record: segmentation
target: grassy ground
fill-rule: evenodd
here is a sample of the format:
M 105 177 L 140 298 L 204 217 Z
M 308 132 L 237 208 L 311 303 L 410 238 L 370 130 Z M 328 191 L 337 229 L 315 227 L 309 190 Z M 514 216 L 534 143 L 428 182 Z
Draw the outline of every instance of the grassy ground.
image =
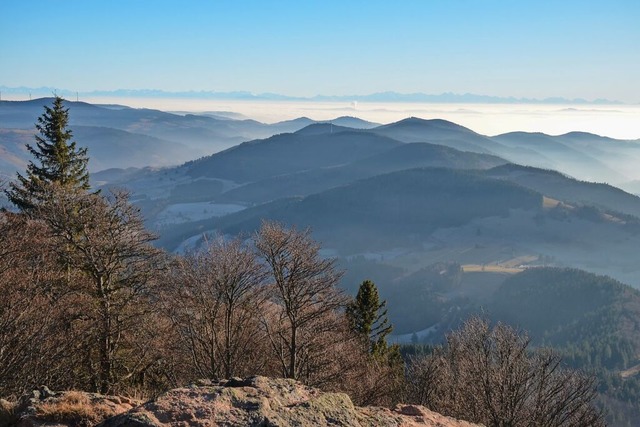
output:
M 481 265 L 477 264 L 467 264 L 462 266 L 462 268 L 465 273 L 472 272 L 487 272 L 496 273 L 515 274 L 521 272 L 525 268 L 511 267 L 495 264 L 485 264 Z

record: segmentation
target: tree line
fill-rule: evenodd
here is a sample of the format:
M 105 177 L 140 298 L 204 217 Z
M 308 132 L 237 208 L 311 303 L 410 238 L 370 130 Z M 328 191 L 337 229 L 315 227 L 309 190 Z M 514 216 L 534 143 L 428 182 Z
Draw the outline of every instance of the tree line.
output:
M 602 415 L 592 406 L 595 390 L 592 377 L 560 368 L 559 358 L 551 353 L 530 353 L 527 339 L 503 326 L 490 327 L 486 321 L 473 319 L 432 353 L 404 361 L 397 346 L 386 344 L 391 330 L 384 301 L 380 301 L 375 284 L 364 280 L 353 299 L 336 287 L 342 274 L 332 260 L 322 258 L 310 232 L 266 221 L 255 234 L 241 238 L 219 238 L 204 244 L 202 250 L 180 255 L 168 254 L 152 246 L 156 236 L 145 228 L 139 211 L 123 192 L 91 192 L 88 179 L 86 150 L 77 148 L 68 125 L 68 111 L 59 97 L 37 121 L 36 147 L 28 146 L 35 159 L 5 192 L 19 212 L 2 211 L 0 221 L 0 396 L 16 396 L 35 385 L 110 393 L 156 393 L 202 378 L 226 378 L 259 374 L 292 378 L 310 385 L 349 393 L 356 403 L 391 405 L 401 400 L 423 404 L 442 413 L 489 425 L 602 425 Z

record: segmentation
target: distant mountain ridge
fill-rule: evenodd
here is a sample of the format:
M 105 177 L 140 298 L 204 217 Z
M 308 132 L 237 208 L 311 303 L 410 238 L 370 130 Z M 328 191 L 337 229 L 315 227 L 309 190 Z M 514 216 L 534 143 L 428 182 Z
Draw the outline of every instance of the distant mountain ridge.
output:
M 624 141 L 578 132 L 555 136 L 536 133 L 516 132 L 490 137 L 451 122 L 439 119 L 424 119 L 412 117 L 393 123 L 381 125 L 353 117 L 341 117 L 326 121 L 316 121 L 306 117 L 270 124 L 261 123 L 254 120 L 191 114 L 178 115 L 157 110 L 129 108 L 113 105 L 101 106 L 80 102 L 66 101 L 71 110 L 71 127 L 91 127 L 104 129 L 104 136 L 92 131 L 93 145 L 100 141 L 101 156 L 96 156 L 95 162 L 100 167 L 89 166 L 94 171 L 106 168 L 175 165 L 215 153 L 247 141 L 266 138 L 281 133 L 337 133 L 349 131 L 374 133 L 406 143 L 421 142 L 446 146 L 454 149 L 498 156 L 514 163 L 561 171 L 582 180 L 606 182 L 618 185 L 640 178 L 637 167 L 640 162 L 640 143 L 636 141 Z M 5 137 L 0 142 L 13 157 L 5 156 L 0 163 L 3 168 L 0 173 L 11 174 L 28 160 L 28 153 L 16 147 L 24 142 L 22 130 L 33 128 L 35 120 L 42 112 L 42 107 L 50 102 L 50 97 L 28 101 L 0 101 L 0 129 L 5 129 Z M 143 155 L 127 153 L 129 148 L 134 152 L 149 152 L 146 162 Z M 144 135 L 137 144 L 135 135 Z M 110 153 L 114 161 L 103 158 Z M 108 150 L 112 146 L 121 148 L 117 150 Z M 109 128 L 129 134 L 113 132 Z M 155 138 L 152 144 L 148 137 Z M 125 139 L 131 143 L 122 144 Z
M 313 101 L 350 102 L 354 101 L 371 102 L 410 102 L 437 103 L 471 103 L 504 104 L 586 104 L 603 105 L 624 104 L 617 100 L 600 99 L 587 100 L 582 98 L 569 99 L 561 97 L 533 98 L 509 97 L 464 93 L 447 92 L 439 94 L 413 93 L 401 93 L 392 91 L 378 92 L 369 94 L 336 95 L 294 96 L 272 93 L 256 93 L 245 91 L 233 91 L 223 92 L 206 90 L 194 91 L 180 91 L 176 92 L 150 89 L 127 89 L 86 91 L 78 92 L 65 89 L 59 89 L 48 87 L 31 88 L 25 87 L 12 87 L 0 86 L 0 91 L 9 94 L 48 96 L 55 93 L 75 99 L 76 95 L 85 97 L 98 96 L 131 97 L 156 98 L 154 97 L 175 98 L 210 99 L 290 101 Z
M 314 123 L 334 123 L 361 129 L 375 127 L 379 124 L 352 117 L 339 117 L 333 120 L 320 122 L 305 118 L 271 124 L 260 123 L 255 120 L 192 114 L 176 114 L 150 109 L 140 109 L 117 105 L 97 105 L 84 102 L 64 101 L 70 110 L 70 127 L 78 144 L 89 148 L 90 161 L 89 167 L 92 172 L 104 169 L 153 166 L 158 167 L 173 166 L 232 147 L 245 141 L 268 137 L 277 134 L 294 132 Z M 23 145 L 33 143 L 34 123 L 43 111 L 43 106 L 51 104 L 53 98 L 41 98 L 28 101 L 0 101 L 0 175 L 13 176 L 16 171 L 22 170 L 31 156 Z

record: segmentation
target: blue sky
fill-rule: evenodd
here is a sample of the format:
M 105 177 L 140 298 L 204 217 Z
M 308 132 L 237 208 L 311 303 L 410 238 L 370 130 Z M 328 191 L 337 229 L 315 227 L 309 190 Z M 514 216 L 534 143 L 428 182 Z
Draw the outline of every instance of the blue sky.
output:
M 640 103 L 640 1 L 507 0 L 337 1 L 212 1 L 72 0 L 58 1 L 4 0 L 0 2 L 0 86 L 53 87 L 75 91 L 139 89 L 272 92 L 295 96 L 367 94 L 382 91 L 438 93 L 447 92 L 537 98 L 558 97 L 591 99 L 600 98 Z

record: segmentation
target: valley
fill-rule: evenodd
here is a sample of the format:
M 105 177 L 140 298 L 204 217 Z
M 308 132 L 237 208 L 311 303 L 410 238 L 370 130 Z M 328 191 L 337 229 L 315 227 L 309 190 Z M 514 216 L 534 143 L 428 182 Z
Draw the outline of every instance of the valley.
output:
M 636 178 L 628 169 L 619 167 L 621 159 L 640 164 L 640 142 L 615 140 L 577 132 L 556 136 L 518 132 L 489 137 L 445 120 L 406 119 L 385 126 L 344 116 L 321 124 L 306 118 L 267 125 L 245 118 L 235 119 L 213 113 L 179 115 L 153 110 L 69 102 L 76 139 L 89 147 L 93 183 L 100 188 L 126 187 L 147 218 L 147 224 L 160 234 L 160 244 L 170 250 L 197 246 L 201 235 L 252 233 L 264 217 L 312 229 L 327 253 L 343 259 L 361 256 L 411 272 L 437 262 L 460 262 L 466 272 L 498 272 L 510 274 L 532 264 L 574 267 L 609 275 L 633 286 L 640 286 L 640 270 L 633 255 L 639 241 L 640 198 L 610 185 L 593 182 L 603 180 L 624 186 Z M 24 102 L 0 102 L 0 127 L 2 131 L 2 175 L 11 177 L 29 158 L 23 144 L 28 143 L 34 116 L 47 99 Z M 528 259 L 527 263 L 509 263 L 510 259 Z
M 516 258 L 545 261 L 543 265 L 576 267 L 617 278 L 634 286 L 640 286 L 640 274 L 633 255 L 638 242 L 640 199 L 611 185 L 595 183 L 605 181 L 624 186 L 637 178 L 630 169 L 619 168 L 621 159 L 640 164 L 640 142 L 616 140 L 578 132 L 557 136 L 519 132 L 487 137 L 449 121 L 409 118 L 385 126 L 345 116 L 320 124 L 306 118 L 266 125 L 243 117 L 236 119 L 213 113 L 179 115 L 153 110 L 69 102 L 76 139 L 90 148 L 93 185 L 103 188 L 126 187 L 147 218 L 147 224 L 160 234 L 160 244 L 169 250 L 196 246 L 201 235 L 252 233 L 264 217 L 312 229 L 327 253 L 342 258 L 364 256 L 410 272 L 437 262 L 458 262 L 469 272 L 493 271 L 512 274 L 522 267 L 507 261 Z M 26 164 L 28 154 L 23 145 L 29 141 L 33 118 L 47 99 L 24 102 L 0 102 L 2 174 L 9 177 Z M 529 261 L 526 265 L 539 265 L 539 261 Z

